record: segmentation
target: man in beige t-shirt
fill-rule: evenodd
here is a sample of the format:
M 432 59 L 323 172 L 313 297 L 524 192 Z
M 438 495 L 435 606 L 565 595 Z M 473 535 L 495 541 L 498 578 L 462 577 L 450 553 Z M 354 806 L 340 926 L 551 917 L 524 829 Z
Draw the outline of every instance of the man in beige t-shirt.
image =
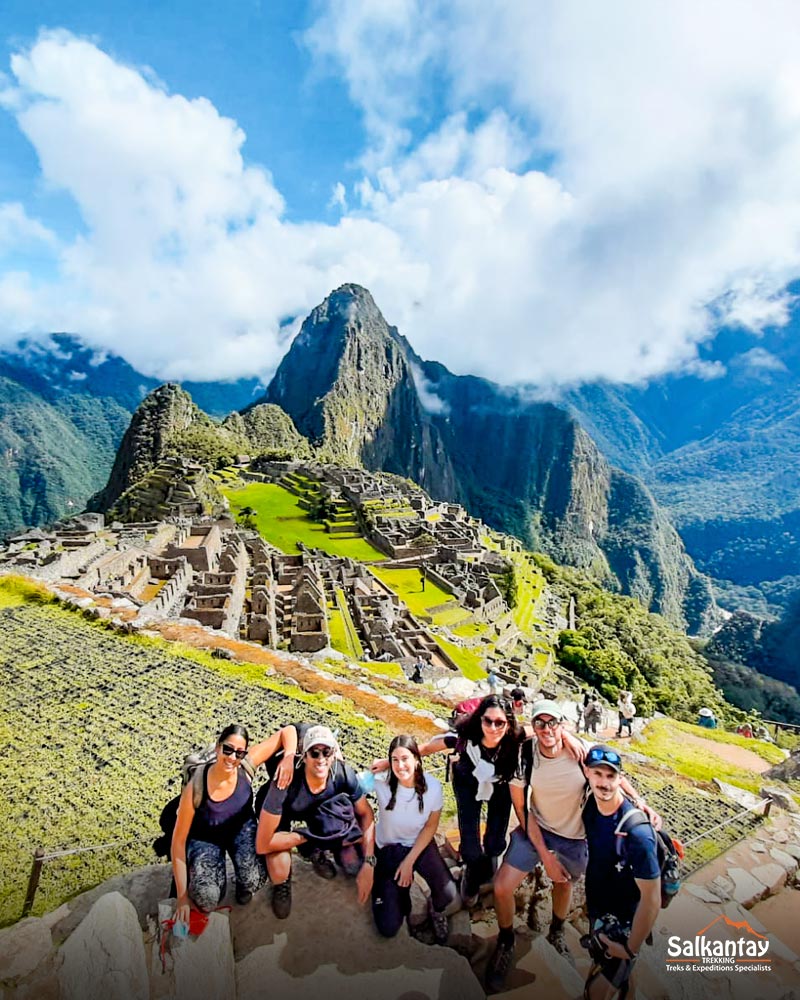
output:
M 573 882 L 584 875 L 588 860 L 588 852 L 581 812 L 585 799 L 587 783 L 582 764 L 567 752 L 564 744 L 563 715 L 558 705 L 551 701 L 540 701 L 533 705 L 532 716 L 535 738 L 531 747 L 524 745 L 519 773 L 510 786 L 516 815 L 527 815 L 527 830 L 520 826 L 512 833 L 511 842 L 503 862 L 494 879 L 494 900 L 499 929 L 497 945 L 487 967 L 486 984 L 488 992 L 497 992 L 502 989 L 512 964 L 515 945 L 513 923 L 515 909 L 514 892 L 540 861 L 553 884 L 552 920 L 547 939 L 560 953 L 572 961 L 564 934 L 564 923 L 570 909 Z M 626 780 L 623 790 L 639 808 L 644 808 L 644 803 Z M 526 764 L 524 759 L 530 748 L 531 755 Z

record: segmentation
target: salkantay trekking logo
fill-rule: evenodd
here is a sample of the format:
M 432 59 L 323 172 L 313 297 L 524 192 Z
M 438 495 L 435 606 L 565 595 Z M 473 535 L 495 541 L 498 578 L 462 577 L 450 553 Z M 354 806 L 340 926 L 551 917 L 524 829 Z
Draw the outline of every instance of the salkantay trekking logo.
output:
M 738 972 L 771 971 L 771 961 L 768 955 L 770 942 L 766 936 L 755 931 L 746 920 L 735 922 L 722 914 L 691 938 L 683 938 L 677 935 L 669 937 L 667 943 L 667 971 L 695 971 Z M 709 936 L 711 929 L 716 927 L 716 934 Z

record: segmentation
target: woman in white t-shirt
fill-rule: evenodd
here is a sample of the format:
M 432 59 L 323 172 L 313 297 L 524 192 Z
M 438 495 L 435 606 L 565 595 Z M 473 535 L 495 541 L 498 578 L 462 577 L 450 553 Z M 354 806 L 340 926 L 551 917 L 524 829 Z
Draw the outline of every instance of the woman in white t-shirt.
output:
M 436 777 L 424 774 L 420 753 L 415 739 L 408 735 L 399 735 L 392 740 L 389 749 L 390 770 L 376 779 L 374 792 L 379 805 L 376 833 L 376 867 L 372 895 L 372 909 L 377 928 L 384 937 L 395 937 L 411 908 L 410 889 L 416 871 L 426 881 L 431 893 L 430 914 L 437 943 L 446 943 L 449 931 L 445 910 L 457 896 L 457 889 L 434 841 L 443 803 L 442 786 Z

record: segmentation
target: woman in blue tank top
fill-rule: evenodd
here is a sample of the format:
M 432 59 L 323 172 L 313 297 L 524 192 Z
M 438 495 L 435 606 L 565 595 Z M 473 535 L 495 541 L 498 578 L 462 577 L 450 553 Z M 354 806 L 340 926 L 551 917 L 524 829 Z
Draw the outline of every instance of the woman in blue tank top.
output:
M 204 766 L 202 799 L 195 810 L 193 796 L 193 782 L 189 782 L 182 792 L 172 839 L 171 854 L 177 899 L 175 921 L 189 925 L 190 904 L 207 913 L 218 906 L 226 892 L 226 854 L 232 858 L 236 881 L 236 901 L 245 904 L 267 879 L 264 858 L 256 855 L 255 846 L 256 824 L 251 779 L 241 763 L 247 755 L 253 770 L 274 754 L 282 744 L 285 756 L 275 779 L 281 787 L 291 779 L 296 748 L 296 730 L 290 726 L 253 747 L 248 756 L 249 734 L 241 725 L 230 725 L 221 732 L 216 745 L 216 758 Z

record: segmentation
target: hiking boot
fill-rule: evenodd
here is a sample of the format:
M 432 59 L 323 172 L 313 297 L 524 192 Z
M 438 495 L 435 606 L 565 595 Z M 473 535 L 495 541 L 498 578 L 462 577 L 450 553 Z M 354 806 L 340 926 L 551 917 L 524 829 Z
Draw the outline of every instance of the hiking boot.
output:
M 470 883 L 466 867 L 465 866 L 460 883 L 460 892 L 462 901 L 465 908 L 469 909 L 473 907 L 477 904 L 479 897 L 479 888 L 473 889 Z
M 291 912 L 292 902 L 292 891 L 290 878 L 286 881 L 273 885 L 271 904 L 274 915 L 280 920 L 288 918 Z
M 576 967 L 575 961 L 568 947 L 563 926 L 557 930 L 550 930 L 546 939 L 559 954 L 563 957 L 574 967 Z
M 322 878 L 329 880 L 336 877 L 336 867 L 325 851 L 320 849 L 315 849 L 309 857 L 312 866 L 315 873 Z
M 435 942 L 440 945 L 446 945 L 449 939 L 449 922 L 445 911 L 436 911 L 431 903 L 429 903 L 429 914 L 434 934 Z
M 235 887 L 235 898 L 238 905 L 247 905 L 252 899 L 253 893 L 245 887 L 237 883 Z
M 502 991 L 513 963 L 515 948 L 515 941 L 507 944 L 498 939 L 496 946 L 487 966 L 485 977 L 485 982 L 487 993 L 496 993 Z

